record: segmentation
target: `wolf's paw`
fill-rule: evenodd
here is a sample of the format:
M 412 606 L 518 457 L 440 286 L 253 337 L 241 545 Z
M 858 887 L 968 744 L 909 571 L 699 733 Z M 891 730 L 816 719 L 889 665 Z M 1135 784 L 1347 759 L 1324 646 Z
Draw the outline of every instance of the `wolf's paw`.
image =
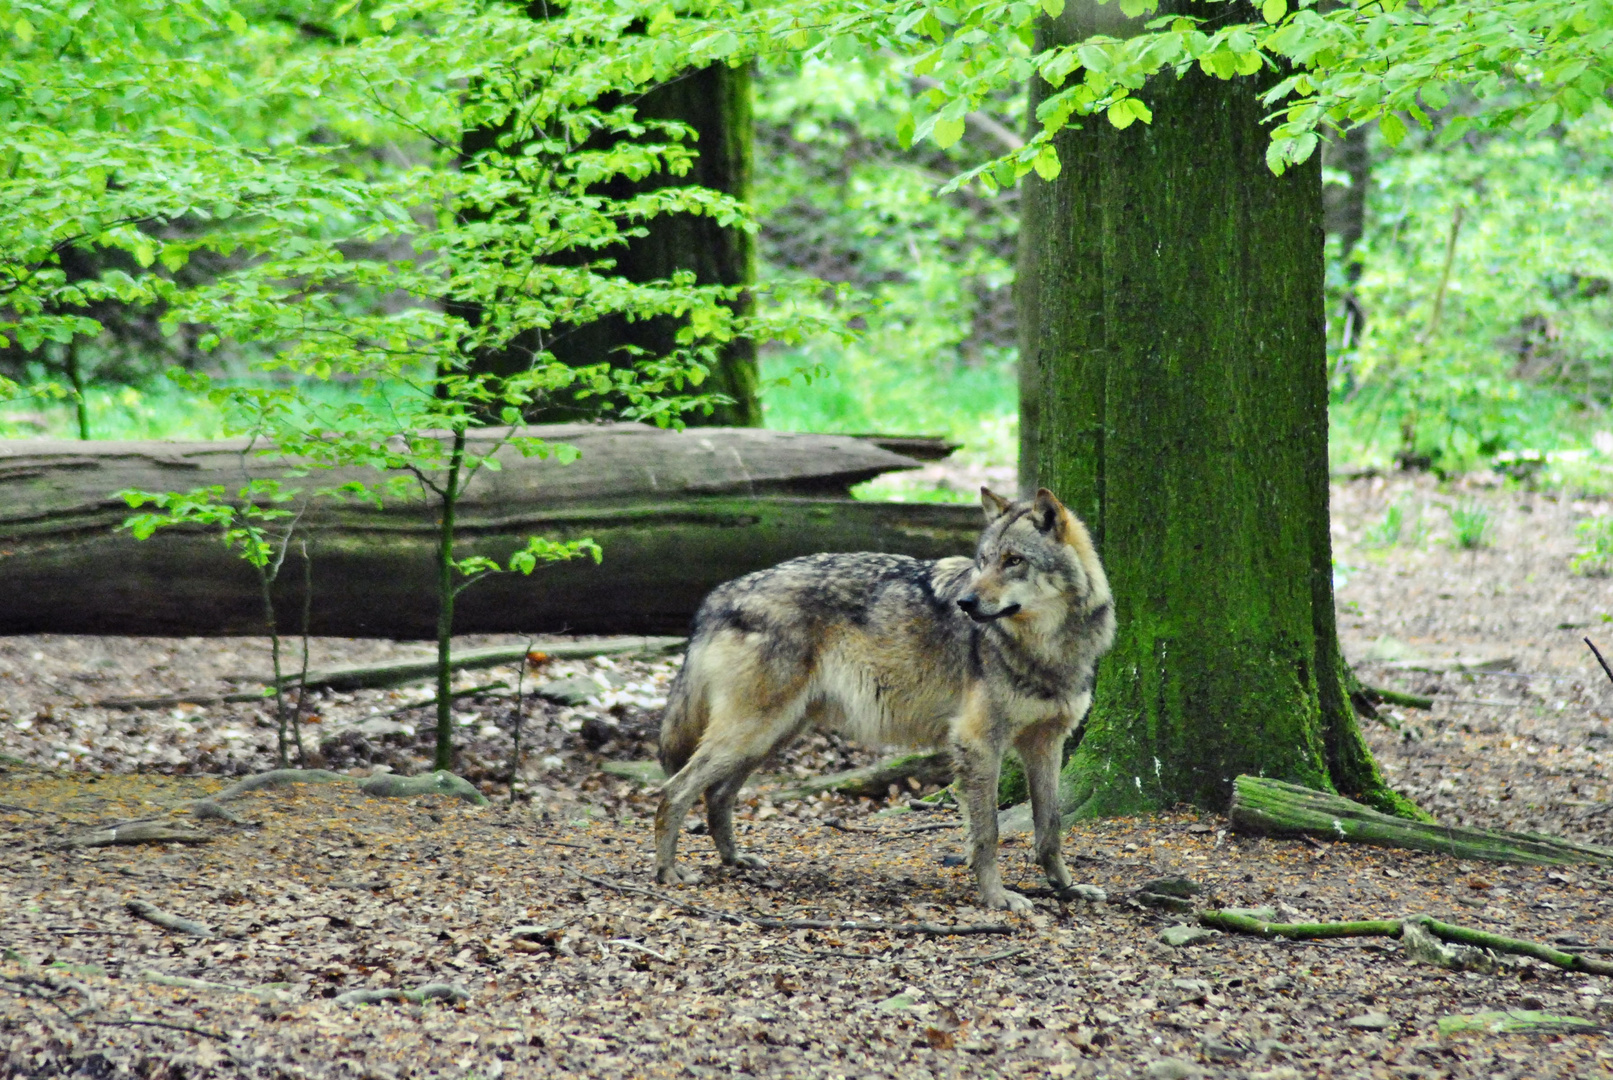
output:
M 1002 890 L 1001 893 L 984 897 L 984 906 L 989 909 L 996 910 L 1005 910 L 1017 914 L 1028 914 L 1034 911 L 1034 905 L 1031 900 L 1020 894 L 1009 890 Z
M 752 870 L 766 869 L 768 865 L 766 861 L 757 856 L 743 853 L 736 853 L 727 864 L 737 869 Z
M 658 867 L 655 876 L 657 883 L 670 885 L 677 884 L 695 885 L 701 882 L 702 878 L 699 872 L 691 868 L 675 865 L 668 867 Z

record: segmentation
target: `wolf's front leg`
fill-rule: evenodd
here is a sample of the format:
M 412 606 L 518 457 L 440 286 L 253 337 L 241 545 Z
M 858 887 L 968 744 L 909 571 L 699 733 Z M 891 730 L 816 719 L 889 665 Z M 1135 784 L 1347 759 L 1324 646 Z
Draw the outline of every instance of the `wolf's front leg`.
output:
M 1003 909 L 1023 914 L 1034 909 L 1028 898 L 1003 888 L 998 858 L 997 797 L 1002 749 L 986 739 L 971 738 L 967 731 L 953 739 L 952 748 L 960 805 L 964 813 L 967 836 L 968 860 L 976 878 L 984 906 L 989 909 Z
M 1060 852 L 1061 820 L 1058 786 L 1058 775 L 1065 733 L 1064 726 L 1061 722 L 1047 722 L 1025 729 L 1014 742 L 1023 763 L 1031 800 L 1037 862 L 1054 889 L 1067 889 L 1073 882 Z

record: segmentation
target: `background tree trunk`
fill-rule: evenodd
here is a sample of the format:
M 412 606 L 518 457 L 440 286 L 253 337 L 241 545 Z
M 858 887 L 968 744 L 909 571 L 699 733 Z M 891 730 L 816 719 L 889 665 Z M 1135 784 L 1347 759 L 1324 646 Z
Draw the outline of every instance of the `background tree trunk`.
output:
M 1026 178 L 1020 246 L 1023 484 L 1052 487 L 1090 524 L 1115 592 L 1119 631 L 1115 649 L 1101 666 L 1093 709 L 1064 775 L 1067 810 L 1083 815 L 1134 813 L 1184 801 L 1219 809 L 1228 805 L 1234 777 L 1245 772 L 1342 792 L 1381 808 L 1407 809 L 1384 785 L 1353 721 L 1335 632 L 1329 534 L 1321 183 L 1317 159 L 1278 178 L 1265 169 L 1261 95 L 1270 76 L 1220 82 L 1194 69 L 1182 79 L 1160 76 L 1142 90 L 1154 121 L 1121 131 L 1097 117 L 1059 136 L 1062 174 L 1052 183 Z M 1092 31 L 1091 6 L 1083 4 L 1044 29 L 1051 40 L 1077 40 Z M 1049 89 L 1038 81 L 1032 107 Z
M 821 551 L 881 550 L 932 558 L 971 552 L 981 525 L 978 506 L 878 504 L 850 499 L 849 486 L 915 462 L 859 439 L 742 429 L 704 429 L 682 433 L 626 424 L 535 429 L 528 432 L 578 447 L 583 456 L 570 465 L 500 452 L 501 470 L 477 473 L 458 509 L 455 554 L 506 558 L 535 534 L 564 540 L 592 536 L 605 550 L 602 564 L 583 559 L 541 567 L 529 578 L 505 573 L 475 584 L 457 597 L 455 632 L 684 633 L 699 601 L 718 583 L 791 557 Z M 262 599 L 254 569 L 224 548 L 214 530 L 172 529 L 140 542 L 117 528 L 133 511 L 112 493 L 127 487 L 178 492 L 219 483 L 233 494 L 249 477 L 281 478 L 287 462 L 243 455 L 244 442 L 134 442 L 0 441 L 0 633 L 186 634 L 262 634 Z M 430 639 L 435 633 L 436 512 L 417 499 L 397 499 L 379 509 L 362 503 L 318 503 L 304 519 L 298 535 L 308 539 L 312 565 L 311 622 L 315 634 Z M 273 593 L 284 633 L 300 629 L 304 576 L 300 568 L 280 575 Z M 312 489 L 351 480 L 380 481 L 376 471 L 356 468 L 287 479 L 286 486 Z
M 749 202 L 753 157 L 752 79 L 749 67 L 732 68 L 721 64 L 695 70 L 654 88 L 632 103 L 641 119 L 678 121 L 695 130 L 697 157 L 691 170 L 682 176 L 659 173 L 637 182 L 619 177 L 594 189 L 601 195 L 618 200 L 646 191 L 675 186 L 703 187 Z M 614 259 L 614 274 L 639 284 L 669 278 L 678 270 L 693 271 L 700 285 L 751 285 L 755 279 L 755 248 L 752 234 L 738 228 L 724 228 L 708 217 L 675 213 L 644 222 L 648 234 L 617 248 L 577 253 L 578 260 Z M 618 316 L 580 325 L 558 325 L 543 336 L 540 344 L 566 365 L 581 366 L 606 362 L 631 367 L 632 359 L 618 350 L 630 345 L 660 356 L 673 350 L 680 320 L 668 316 L 634 323 Z M 711 414 L 686 413 L 687 424 L 710 426 L 760 426 L 762 419 L 754 341 L 742 338 L 725 346 L 701 392 L 721 392 L 734 400 Z M 524 370 L 541 341 L 535 331 L 516 337 L 505 350 L 477 358 L 480 369 L 506 375 Z M 612 399 L 593 398 L 577 403 L 556 403 L 528 414 L 533 423 L 558 423 L 602 416 Z M 461 144 L 466 157 L 493 149 L 501 132 L 494 128 L 467 132 Z M 660 142 L 659 132 L 647 137 Z M 738 306 L 748 308 L 748 297 Z

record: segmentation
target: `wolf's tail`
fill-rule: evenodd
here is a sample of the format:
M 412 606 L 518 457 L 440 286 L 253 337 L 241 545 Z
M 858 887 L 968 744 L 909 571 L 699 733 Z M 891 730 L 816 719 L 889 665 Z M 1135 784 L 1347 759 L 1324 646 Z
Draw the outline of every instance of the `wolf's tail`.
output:
M 683 768 L 698 747 L 708 723 L 707 695 L 695 663 L 694 648 L 691 641 L 691 649 L 670 690 L 660 729 L 659 760 L 665 774 L 670 778 Z

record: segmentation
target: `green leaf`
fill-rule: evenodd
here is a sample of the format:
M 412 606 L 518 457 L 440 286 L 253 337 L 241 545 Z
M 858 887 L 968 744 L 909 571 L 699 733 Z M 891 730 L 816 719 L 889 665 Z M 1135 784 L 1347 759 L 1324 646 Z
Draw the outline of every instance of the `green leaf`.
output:
M 1148 124 L 1152 118 L 1151 112 L 1143 102 L 1135 98 L 1127 97 L 1113 103 L 1106 112 L 1107 119 L 1115 128 L 1123 130 L 1139 119 Z
M 1054 146 L 1049 142 L 1039 150 L 1033 163 L 1033 167 L 1038 176 L 1045 181 L 1051 182 L 1059 176 L 1061 169 L 1061 164 Z
M 966 125 L 964 119 L 960 118 L 955 119 L 943 117 L 937 120 L 932 131 L 932 137 L 937 146 L 943 149 L 949 148 L 958 142 L 964 132 Z
M 1261 15 L 1266 23 L 1274 25 L 1282 20 L 1287 12 L 1287 0 L 1263 0 L 1261 7 Z
M 1056 19 L 1063 13 L 1065 6 L 1064 0 L 1041 0 L 1041 5 L 1043 10 L 1049 18 Z
M 1379 129 L 1386 142 L 1392 147 L 1398 146 L 1405 139 L 1406 129 L 1404 123 L 1395 112 L 1385 111 L 1379 119 Z

